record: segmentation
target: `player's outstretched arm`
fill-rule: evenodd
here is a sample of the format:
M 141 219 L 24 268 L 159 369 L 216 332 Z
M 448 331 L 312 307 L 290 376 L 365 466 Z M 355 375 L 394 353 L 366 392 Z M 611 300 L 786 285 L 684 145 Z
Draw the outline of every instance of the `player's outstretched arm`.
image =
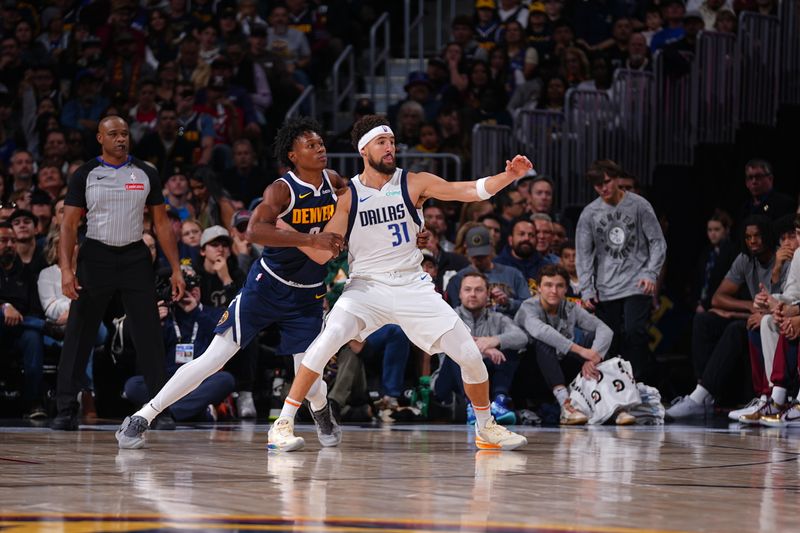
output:
M 290 200 L 290 192 L 288 186 L 282 181 L 276 181 L 265 189 L 262 202 L 256 207 L 249 222 L 246 234 L 248 239 L 252 242 L 263 246 L 278 247 L 321 247 L 328 250 L 332 254 L 338 254 L 343 246 L 343 240 L 341 235 L 331 234 L 311 234 L 299 232 L 289 229 L 282 229 L 277 226 L 278 216 L 288 207 Z
M 506 167 L 504 171 L 496 175 L 473 181 L 459 182 L 448 182 L 437 176 L 429 173 L 417 173 L 409 183 L 412 199 L 417 198 L 417 205 L 430 198 L 451 201 L 471 202 L 488 199 L 517 179 L 525 175 L 533 166 L 526 156 L 517 155 L 511 160 L 506 162 Z

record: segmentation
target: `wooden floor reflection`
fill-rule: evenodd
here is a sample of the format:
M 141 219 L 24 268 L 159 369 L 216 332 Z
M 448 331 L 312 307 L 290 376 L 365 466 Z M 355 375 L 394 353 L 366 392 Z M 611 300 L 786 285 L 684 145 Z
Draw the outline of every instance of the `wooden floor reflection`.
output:
M 69 531 L 238 530 L 305 531 L 616 531 L 798 531 L 800 495 L 800 431 L 672 426 L 657 428 L 522 428 L 530 443 L 520 451 L 501 453 L 475 450 L 470 432 L 462 426 L 403 426 L 372 428 L 347 427 L 341 448 L 321 449 L 310 426 L 299 427 L 307 442 L 306 450 L 287 454 L 265 452 L 265 425 L 244 424 L 188 427 L 172 432 L 151 432 L 146 450 L 118 451 L 111 426 L 85 427 L 78 433 L 52 432 L 46 429 L 0 428 L 0 529 Z

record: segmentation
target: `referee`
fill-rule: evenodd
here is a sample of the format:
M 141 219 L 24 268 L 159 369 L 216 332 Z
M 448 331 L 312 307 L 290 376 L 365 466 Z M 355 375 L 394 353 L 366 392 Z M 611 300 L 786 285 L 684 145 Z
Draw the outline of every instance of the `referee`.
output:
M 165 356 L 156 300 L 155 277 L 149 250 L 142 240 L 144 208 L 149 206 L 158 240 L 172 268 L 171 282 L 173 299 L 179 300 L 185 287 L 179 263 L 176 245 L 166 214 L 158 172 L 129 154 L 129 127 L 125 120 L 117 116 L 107 116 L 99 123 L 97 139 L 102 148 L 102 156 L 85 163 L 70 178 L 65 199 L 59 258 L 63 294 L 72 299 L 58 372 L 57 391 L 58 414 L 50 426 L 55 430 L 78 430 L 78 395 L 84 381 L 88 357 L 109 302 L 117 292 L 121 295 L 136 351 L 138 367 L 143 374 L 149 391 L 158 392 L 166 381 L 164 362 Z M 87 220 L 86 238 L 78 252 L 77 273 L 71 269 L 79 222 L 85 209 Z M 163 429 L 174 428 L 174 422 L 165 419 Z

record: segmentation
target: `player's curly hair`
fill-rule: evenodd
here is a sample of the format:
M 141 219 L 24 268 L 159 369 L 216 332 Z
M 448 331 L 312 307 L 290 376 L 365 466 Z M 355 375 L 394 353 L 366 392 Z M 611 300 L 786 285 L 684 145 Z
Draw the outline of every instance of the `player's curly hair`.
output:
M 312 132 L 317 134 L 323 137 L 323 131 L 321 125 L 314 119 L 307 117 L 297 117 L 287 120 L 285 123 L 278 131 L 274 143 L 274 157 L 282 164 L 294 169 L 294 164 L 289 160 L 288 153 L 293 150 L 293 144 L 296 139 L 305 133 Z
M 351 142 L 353 147 L 358 151 L 358 143 L 362 136 L 377 126 L 390 126 L 390 122 L 384 116 L 378 115 L 366 115 L 354 124 L 351 133 Z

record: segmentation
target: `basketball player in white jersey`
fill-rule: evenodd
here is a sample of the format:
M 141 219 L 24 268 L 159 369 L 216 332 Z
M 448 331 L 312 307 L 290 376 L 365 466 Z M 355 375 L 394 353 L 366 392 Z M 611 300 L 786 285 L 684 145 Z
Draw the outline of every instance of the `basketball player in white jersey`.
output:
M 472 402 L 476 416 L 476 445 L 482 449 L 509 450 L 527 444 L 526 438 L 496 424 L 490 413 L 488 374 L 480 352 L 467 327 L 435 290 L 431 278 L 421 268 L 422 255 L 415 243 L 415 236 L 422 227 L 421 205 L 428 199 L 469 202 L 487 199 L 530 170 L 533 164 L 525 157 L 518 155 L 506 164 L 505 172 L 475 181 L 450 183 L 430 173 L 410 173 L 396 167 L 394 135 L 385 118 L 369 114 L 353 126 L 352 141 L 363 157 L 364 171 L 351 180 L 350 193 L 339 196 L 334 216 L 323 230 L 344 236 L 349 242 L 350 277 L 342 294 L 327 318 L 325 328 L 307 350 L 280 415 L 268 432 L 268 449 L 292 452 L 303 447 L 304 439 L 294 435 L 294 418 L 299 406 L 329 360 L 341 346 L 353 339 L 362 341 L 384 324 L 397 323 L 413 343 L 428 353 L 444 352 L 460 365 L 466 394 Z M 333 257 L 331 252 L 317 249 L 299 248 L 316 262 L 323 263 Z

